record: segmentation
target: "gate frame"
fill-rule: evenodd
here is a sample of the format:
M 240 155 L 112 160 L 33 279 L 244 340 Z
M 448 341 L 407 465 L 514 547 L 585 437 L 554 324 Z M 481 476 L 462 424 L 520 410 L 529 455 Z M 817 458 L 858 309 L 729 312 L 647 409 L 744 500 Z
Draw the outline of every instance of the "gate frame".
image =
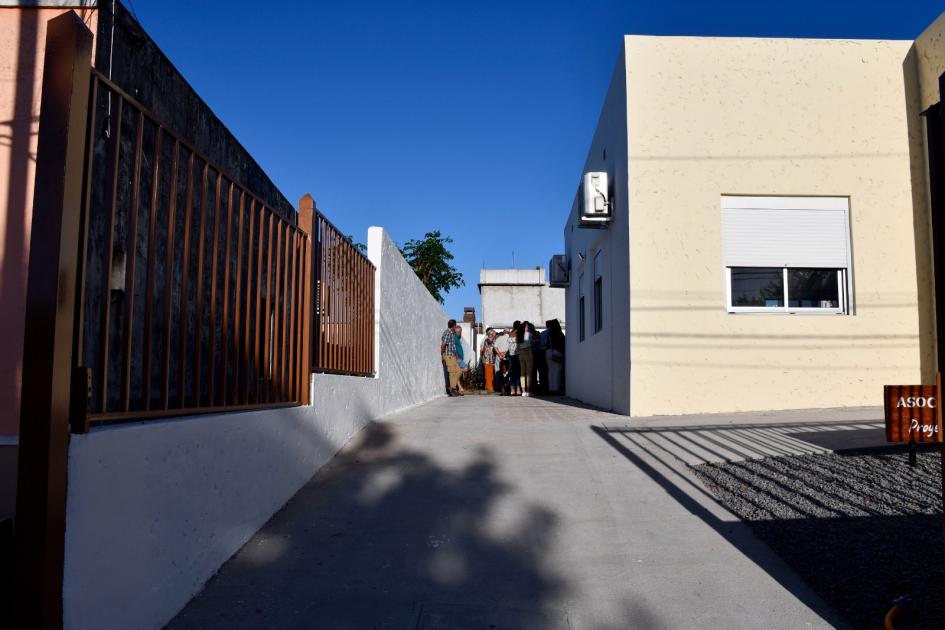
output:
M 18 581 L 17 616 L 21 628 L 62 628 L 62 598 L 68 455 L 71 414 L 75 407 L 74 393 L 85 396 L 85 384 L 77 381 L 73 358 L 76 331 L 77 285 L 83 198 L 93 34 L 74 11 L 49 20 L 46 39 L 28 273 L 17 480 L 16 557 Z

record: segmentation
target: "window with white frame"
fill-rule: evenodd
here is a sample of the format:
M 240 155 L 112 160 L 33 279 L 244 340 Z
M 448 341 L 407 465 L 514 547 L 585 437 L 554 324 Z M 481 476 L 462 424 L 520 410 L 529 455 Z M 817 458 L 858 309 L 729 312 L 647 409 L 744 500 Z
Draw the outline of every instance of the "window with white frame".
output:
M 850 314 L 851 258 L 848 197 L 768 197 L 722 196 L 723 253 L 727 310 L 733 313 Z

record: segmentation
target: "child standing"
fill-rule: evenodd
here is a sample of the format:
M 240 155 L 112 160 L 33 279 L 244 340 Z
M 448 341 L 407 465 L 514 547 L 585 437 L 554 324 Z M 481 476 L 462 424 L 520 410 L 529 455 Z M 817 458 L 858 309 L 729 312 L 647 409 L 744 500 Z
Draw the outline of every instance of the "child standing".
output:
M 511 395 L 513 376 L 511 372 L 510 363 L 509 359 L 501 359 L 499 366 L 499 370 L 495 375 L 495 389 L 503 395 Z

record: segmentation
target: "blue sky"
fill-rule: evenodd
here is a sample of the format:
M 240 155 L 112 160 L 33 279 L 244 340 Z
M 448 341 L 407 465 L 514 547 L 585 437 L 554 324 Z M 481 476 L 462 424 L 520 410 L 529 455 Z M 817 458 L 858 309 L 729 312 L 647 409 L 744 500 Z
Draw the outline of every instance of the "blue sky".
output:
M 455 264 L 466 278 L 466 286 L 447 295 L 445 307 L 451 315 L 461 315 L 464 305 L 479 308 L 478 273 L 484 267 L 522 267 L 546 266 L 550 256 L 563 250 L 562 230 L 624 33 L 913 39 L 945 9 L 941 0 L 875 1 L 826 0 L 698 2 L 640 0 L 619 2 L 536 1 L 420 2 L 285 2 L 271 5 L 257 1 L 124 0 L 177 67 L 292 201 L 311 191 L 322 211 L 339 227 L 364 242 L 369 225 L 382 225 L 399 244 L 437 228 L 454 239 Z

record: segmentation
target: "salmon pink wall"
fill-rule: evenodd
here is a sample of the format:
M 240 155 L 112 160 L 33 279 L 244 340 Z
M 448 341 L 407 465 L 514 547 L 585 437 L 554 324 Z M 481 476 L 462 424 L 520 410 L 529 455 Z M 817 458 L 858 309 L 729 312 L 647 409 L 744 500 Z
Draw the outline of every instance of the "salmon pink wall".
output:
M 46 22 L 70 9 L 0 8 L 0 340 L 0 436 L 18 436 L 23 334 L 32 205 Z M 95 34 L 98 13 L 93 9 L 77 9 L 78 13 Z

